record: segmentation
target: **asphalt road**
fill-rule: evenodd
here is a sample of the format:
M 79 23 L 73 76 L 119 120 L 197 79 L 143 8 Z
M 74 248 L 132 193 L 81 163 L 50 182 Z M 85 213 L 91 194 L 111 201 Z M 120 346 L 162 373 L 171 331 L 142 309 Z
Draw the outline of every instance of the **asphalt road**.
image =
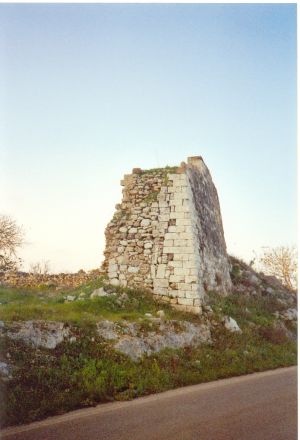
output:
M 119 402 L 101 405 L 95 408 L 74 411 L 65 415 L 50 418 L 46 420 L 2 431 L 2 438 L 6 440 L 297 440 L 297 367 L 286 368 L 182 388 L 128 402 Z

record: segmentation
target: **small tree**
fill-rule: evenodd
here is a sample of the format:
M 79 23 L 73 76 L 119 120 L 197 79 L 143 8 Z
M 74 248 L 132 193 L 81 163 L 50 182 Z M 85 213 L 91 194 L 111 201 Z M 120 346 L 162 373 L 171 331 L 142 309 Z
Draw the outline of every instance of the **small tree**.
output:
M 274 276 L 281 280 L 284 286 L 292 290 L 297 288 L 297 252 L 295 247 L 281 246 L 274 248 L 267 248 L 264 252 L 260 259 L 264 272 L 269 275 Z
M 16 270 L 21 261 L 21 259 L 17 257 L 17 249 L 21 247 L 24 242 L 24 232 L 22 227 L 18 226 L 14 220 L 8 216 L 4 215 L 0 215 L 0 271 Z

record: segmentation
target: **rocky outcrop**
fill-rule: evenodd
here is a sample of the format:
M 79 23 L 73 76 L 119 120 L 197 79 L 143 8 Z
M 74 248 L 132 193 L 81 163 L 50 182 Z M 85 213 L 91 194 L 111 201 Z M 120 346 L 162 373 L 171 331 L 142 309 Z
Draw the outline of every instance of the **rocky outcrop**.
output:
M 149 355 L 167 348 L 177 349 L 189 346 L 191 347 L 200 345 L 204 343 L 212 343 L 211 338 L 210 329 L 208 324 L 195 324 L 185 321 L 180 321 L 172 320 L 165 322 L 158 318 L 153 318 L 149 323 L 149 328 L 145 331 L 142 324 L 123 321 L 117 323 L 110 321 L 100 321 L 97 326 L 98 334 L 105 339 L 113 341 L 113 347 L 117 350 L 128 356 L 135 361 L 145 355 Z
M 65 323 L 53 321 L 40 321 L 15 321 L 7 324 L 1 328 L 1 334 L 6 336 L 11 339 L 20 340 L 31 346 L 53 349 L 66 338 L 70 335 L 69 327 Z
M 230 291 L 231 283 L 218 196 L 209 172 L 201 157 L 191 157 L 186 164 L 182 163 L 180 167 L 149 170 L 134 169 L 132 174 L 126 175 L 121 183 L 124 187 L 122 204 L 116 205 L 116 213 L 106 229 L 106 247 L 103 268 L 108 274 L 111 284 L 117 285 L 149 288 L 160 299 L 170 303 L 177 308 L 188 312 L 201 313 L 207 291 L 214 290 L 224 295 Z

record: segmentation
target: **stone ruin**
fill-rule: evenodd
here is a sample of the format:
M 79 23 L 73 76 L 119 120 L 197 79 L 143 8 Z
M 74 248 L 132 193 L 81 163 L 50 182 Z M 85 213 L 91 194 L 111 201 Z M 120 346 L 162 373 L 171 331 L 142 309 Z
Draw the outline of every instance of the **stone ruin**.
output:
M 126 175 L 120 184 L 124 187 L 122 203 L 116 206 L 116 211 L 105 232 L 106 240 L 105 258 L 102 269 L 107 272 L 111 284 L 116 285 L 147 288 L 152 291 L 154 296 L 183 311 L 200 314 L 206 299 L 206 292 L 213 291 L 226 295 L 231 290 L 230 265 L 227 256 L 218 196 L 209 171 L 202 158 L 197 156 L 188 158 L 187 164 L 183 162 L 179 167 L 169 167 L 149 170 L 133 169 L 132 174 Z

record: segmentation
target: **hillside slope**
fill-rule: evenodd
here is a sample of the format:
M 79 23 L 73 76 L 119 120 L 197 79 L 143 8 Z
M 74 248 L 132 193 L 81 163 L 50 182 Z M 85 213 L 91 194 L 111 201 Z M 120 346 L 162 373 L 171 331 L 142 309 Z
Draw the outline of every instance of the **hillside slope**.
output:
M 124 400 L 177 387 L 263 370 L 296 364 L 297 354 L 296 336 L 297 324 L 296 294 L 285 289 L 276 279 L 258 274 L 245 264 L 232 258 L 231 276 L 234 288 L 231 295 L 222 297 L 213 292 L 208 293 L 202 316 L 189 315 L 174 310 L 167 304 L 155 302 L 150 292 L 109 286 L 104 278 L 94 278 L 78 287 L 70 289 L 40 285 L 35 288 L 13 288 L 3 284 L 0 289 L 0 362 L 1 392 L 5 398 L 1 413 L 2 426 L 28 422 L 77 408 L 113 400 Z

